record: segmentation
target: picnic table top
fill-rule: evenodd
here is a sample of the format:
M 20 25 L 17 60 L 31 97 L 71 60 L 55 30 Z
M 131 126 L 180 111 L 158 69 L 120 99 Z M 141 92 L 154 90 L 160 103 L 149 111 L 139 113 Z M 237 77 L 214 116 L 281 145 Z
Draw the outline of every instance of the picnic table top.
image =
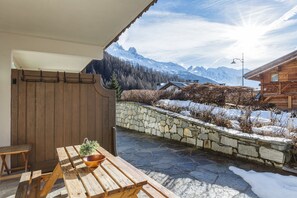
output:
M 0 147 L 0 155 L 15 154 L 27 152 L 31 151 L 31 145 L 29 144 L 25 144 L 21 145 L 16 145 L 10 146 Z
M 57 150 L 59 161 L 63 174 L 64 181 L 68 192 L 69 197 L 91 197 L 95 196 L 102 197 L 107 197 L 116 194 L 121 194 L 121 196 L 129 195 L 134 192 L 137 192 L 143 185 L 147 184 L 147 180 L 140 174 L 136 172 L 124 163 L 119 159 L 101 147 L 96 151 L 106 156 L 105 161 L 95 169 L 88 168 L 83 161 L 81 156 L 79 154 L 80 145 L 75 146 L 69 146 L 65 147 L 57 148 Z

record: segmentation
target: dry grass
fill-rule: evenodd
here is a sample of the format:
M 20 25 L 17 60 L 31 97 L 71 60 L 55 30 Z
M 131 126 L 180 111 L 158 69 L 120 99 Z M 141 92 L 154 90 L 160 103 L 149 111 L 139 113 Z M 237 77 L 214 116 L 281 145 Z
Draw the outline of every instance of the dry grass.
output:
M 252 113 L 251 109 L 247 109 L 244 113 L 242 113 L 241 117 L 238 119 L 239 123 L 239 125 L 242 131 L 246 133 L 253 133 L 252 129 L 253 125 L 252 121 L 251 120 L 251 113 Z

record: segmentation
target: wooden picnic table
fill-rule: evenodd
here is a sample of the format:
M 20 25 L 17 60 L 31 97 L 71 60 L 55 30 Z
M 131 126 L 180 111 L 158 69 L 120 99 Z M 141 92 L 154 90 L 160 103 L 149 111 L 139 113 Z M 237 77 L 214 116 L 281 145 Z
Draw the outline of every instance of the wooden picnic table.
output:
M 79 153 L 80 145 L 75 146 L 70 146 L 57 148 L 57 151 L 59 162 L 51 175 L 45 184 L 45 185 L 40 194 L 41 197 L 45 197 L 49 193 L 55 182 L 58 178 L 63 177 L 64 181 L 69 197 L 111 197 L 115 198 L 120 197 L 137 197 L 137 195 L 143 186 L 147 184 L 146 178 L 141 174 L 130 167 L 121 160 L 108 152 L 104 148 L 100 147 L 97 152 L 107 156 L 103 163 L 94 169 L 88 168 L 83 161 Z
M 28 168 L 28 157 L 29 153 L 31 150 L 31 145 L 29 144 L 25 144 L 23 145 L 18 145 L 10 146 L 0 147 L 0 156 L 2 160 L 1 170 L 0 173 L 0 177 L 1 177 L 4 170 L 4 168 L 7 173 L 9 175 L 12 170 L 17 170 L 24 169 L 26 172 Z M 6 156 L 9 155 L 18 155 L 16 154 L 21 154 L 23 158 L 24 162 L 24 166 L 22 167 L 17 167 L 13 169 L 9 169 L 7 164 L 6 161 Z

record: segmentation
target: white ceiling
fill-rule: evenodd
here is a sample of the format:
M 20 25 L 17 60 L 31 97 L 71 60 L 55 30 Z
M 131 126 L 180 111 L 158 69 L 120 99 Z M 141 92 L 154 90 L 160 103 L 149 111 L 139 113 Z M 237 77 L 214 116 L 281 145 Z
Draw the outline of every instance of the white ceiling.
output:
M 132 21 L 149 5 L 151 4 L 153 0 L 0 0 L 0 31 L 15 33 L 53 39 L 80 43 L 105 47 Z
M 101 59 L 103 54 L 103 50 L 115 39 L 121 34 L 123 30 L 143 12 L 147 8 L 156 0 L 0 0 L 0 35 L 14 35 L 15 38 L 20 38 L 20 43 L 11 37 L 7 36 L 7 38 L 12 38 L 7 46 L 12 49 L 13 62 L 17 68 L 27 69 L 44 70 L 74 71 L 79 72 L 94 58 Z M 71 43 L 76 44 L 72 46 L 83 46 L 83 48 L 78 47 L 74 49 L 70 47 Z M 8 41 L 5 36 L 2 40 Z M 13 42 L 18 44 L 11 46 Z

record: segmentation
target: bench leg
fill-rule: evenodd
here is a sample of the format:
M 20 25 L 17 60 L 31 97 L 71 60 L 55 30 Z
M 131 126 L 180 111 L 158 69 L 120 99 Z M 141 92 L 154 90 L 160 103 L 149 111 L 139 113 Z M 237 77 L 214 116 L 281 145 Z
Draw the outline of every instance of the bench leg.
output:
M 6 158 L 6 155 L 1 155 L 2 162 L 1 171 L 1 176 L 2 174 L 5 166 L 5 171 L 6 169 L 8 176 L 10 174 L 8 166 L 7 166 L 5 158 Z
M 41 198 L 46 197 L 49 192 L 50 192 L 57 179 L 61 177 L 62 175 L 62 170 L 60 164 L 58 163 L 55 168 L 47 182 L 45 184 L 42 190 L 41 191 L 40 196 Z
M 25 165 L 25 172 L 27 172 L 28 168 L 28 153 L 22 153 L 22 155 Z

